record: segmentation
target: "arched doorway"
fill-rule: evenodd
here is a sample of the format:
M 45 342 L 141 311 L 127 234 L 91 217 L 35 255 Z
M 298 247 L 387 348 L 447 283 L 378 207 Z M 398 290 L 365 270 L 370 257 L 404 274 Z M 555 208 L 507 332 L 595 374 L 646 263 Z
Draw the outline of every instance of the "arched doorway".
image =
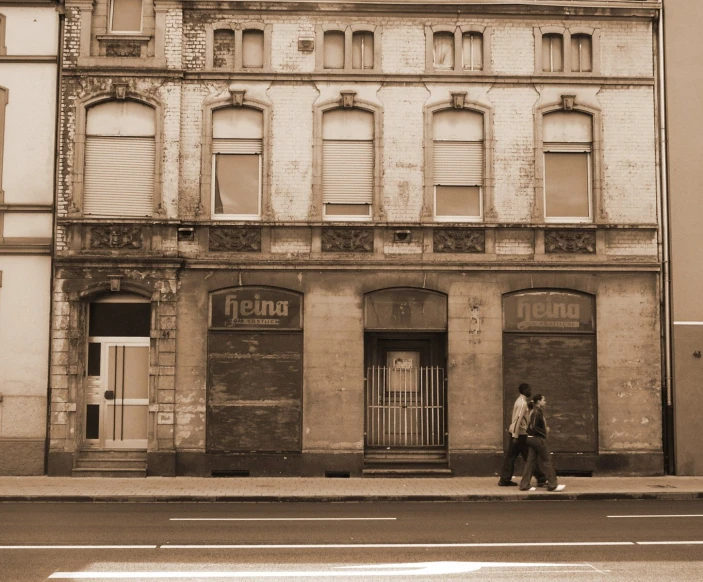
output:
M 85 388 L 84 449 L 147 449 L 148 436 L 149 377 L 151 305 L 148 300 L 135 295 L 123 294 L 118 296 L 110 295 L 95 299 L 88 305 L 88 337 L 87 364 Z
M 366 295 L 364 308 L 366 379 L 365 455 L 367 460 L 376 457 L 423 461 L 433 456 L 446 457 L 447 432 L 446 387 L 445 370 L 447 339 L 447 299 L 445 294 L 423 289 L 395 288 L 372 292 Z

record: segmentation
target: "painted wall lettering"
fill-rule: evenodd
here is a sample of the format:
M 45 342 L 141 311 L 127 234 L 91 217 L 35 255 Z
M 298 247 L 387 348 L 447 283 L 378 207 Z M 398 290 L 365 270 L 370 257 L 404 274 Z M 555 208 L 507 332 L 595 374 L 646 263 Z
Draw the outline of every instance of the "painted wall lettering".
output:
M 527 291 L 505 296 L 504 301 L 504 331 L 580 332 L 593 332 L 595 328 L 595 314 L 593 297 L 589 295 L 562 291 Z
M 300 329 L 302 325 L 302 297 L 296 293 L 277 289 L 258 287 L 242 287 L 223 290 L 212 293 L 210 297 L 210 329 Z

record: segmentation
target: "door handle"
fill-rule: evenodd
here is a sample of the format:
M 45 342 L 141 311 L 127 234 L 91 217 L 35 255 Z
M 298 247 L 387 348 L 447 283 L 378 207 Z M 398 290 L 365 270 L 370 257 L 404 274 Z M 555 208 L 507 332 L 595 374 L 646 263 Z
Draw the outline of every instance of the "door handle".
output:
M 108 390 L 104 392 L 104 398 L 107 400 L 114 400 L 115 396 L 114 390 Z

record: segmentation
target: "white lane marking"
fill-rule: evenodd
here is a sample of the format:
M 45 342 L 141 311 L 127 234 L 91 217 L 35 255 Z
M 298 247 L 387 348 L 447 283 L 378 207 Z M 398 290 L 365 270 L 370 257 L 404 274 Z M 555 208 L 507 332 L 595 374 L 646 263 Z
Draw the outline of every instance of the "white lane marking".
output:
M 209 572 L 195 571 L 183 572 L 165 571 L 143 572 L 118 572 L 114 571 L 98 572 L 94 571 L 72 572 L 56 572 L 49 576 L 50 579 L 137 579 L 168 578 L 172 579 L 181 578 L 195 579 L 208 578 L 261 578 L 265 577 L 282 578 L 346 577 L 355 576 L 363 577 L 376 576 L 420 576 L 454 574 L 476 572 L 484 568 L 524 569 L 531 568 L 545 572 L 555 572 L 550 568 L 593 568 L 588 564 L 538 563 L 464 562 L 431 562 L 407 564 L 385 564 L 337 567 L 328 570 L 306 571 L 227 571 Z M 571 572 L 584 572 L 580 570 L 567 570 Z M 565 570 L 556 570 L 557 573 Z
M 155 545 L 4 545 L 0 546 L 0 549 L 9 549 L 13 550 L 22 549 L 59 549 L 63 550 L 68 549 L 157 549 L 159 545 L 153 544 Z
M 703 545 L 703 540 L 697 540 L 693 541 L 653 541 L 635 542 L 639 545 Z
M 607 518 L 670 518 L 693 517 L 703 517 L 703 514 L 654 514 L 646 515 L 608 515 Z
M 160 549 L 295 549 L 352 549 L 356 548 L 369 549 L 416 548 L 469 548 L 492 547 L 544 547 L 567 546 L 633 546 L 634 542 L 624 541 L 626 542 L 516 542 L 494 543 L 378 543 L 374 544 L 366 543 L 344 544 L 261 544 L 193 545 L 161 545 Z
M 330 517 L 322 518 L 303 518 L 298 517 L 294 518 L 170 518 L 171 521 L 388 521 L 395 520 L 398 518 L 392 517 L 346 517 L 334 518 Z

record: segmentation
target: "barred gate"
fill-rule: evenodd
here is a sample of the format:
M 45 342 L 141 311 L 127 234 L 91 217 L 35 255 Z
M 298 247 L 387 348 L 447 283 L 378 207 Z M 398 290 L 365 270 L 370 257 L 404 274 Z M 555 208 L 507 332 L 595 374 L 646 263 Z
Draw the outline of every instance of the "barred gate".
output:
M 366 447 L 437 447 L 444 446 L 446 429 L 445 406 L 444 369 L 435 366 L 403 369 L 374 366 L 367 369 L 366 384 Z

